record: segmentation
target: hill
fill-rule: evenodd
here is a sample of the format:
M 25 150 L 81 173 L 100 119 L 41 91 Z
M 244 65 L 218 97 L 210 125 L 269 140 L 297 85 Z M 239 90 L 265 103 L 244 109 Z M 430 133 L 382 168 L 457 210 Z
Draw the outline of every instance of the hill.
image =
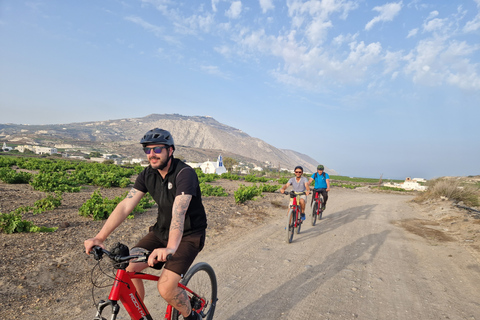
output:
M 149 129 L 157 127 L 169 130 L 174 137 L 177 148 L 176 154 L 188 161 L 199 161 L 214 160 L 220 154 L 260 166 L 268 165 L 275 168 L 286 168 L 291 169 L 297 165 L 302 165 L 307 172 L 314 172 L 318 163 L 311 157 L 292 150 L 279 149 L 238 129 L 223 124 L 208 116 L 185 116 L 177 114 L 152 114 L 145 117 L 91 122 L 45 125 L 0 124 L 0 139 L 14 144 L 33 144 L 61 148 L 69 147 L 76 149 L 98 151 L 105 153 L 114 153 L 122 156 L 139 158 L 144 156 L 138 144 L 140 137 Z M 337 172 L 327 168 L 327 172 L 334 174 Z

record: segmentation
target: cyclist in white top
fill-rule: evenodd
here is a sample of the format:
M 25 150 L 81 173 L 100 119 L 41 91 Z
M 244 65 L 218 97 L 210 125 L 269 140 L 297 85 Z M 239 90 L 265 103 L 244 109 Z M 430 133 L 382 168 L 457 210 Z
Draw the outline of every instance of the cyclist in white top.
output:
M 291 184 L 294 192 L 305 192 L 306 194 L 300 196 L 301 218 L 303 220 L 305 220 L 305 203 L 306 197 L 310 191 L 309 183 L 307 178 L 302 176 L 303 172 L 303 167 L 297 165 L 294 170 L 295 176 L 288 181 L 280 190 L 281 193 L 285 193 L 284 192 Z

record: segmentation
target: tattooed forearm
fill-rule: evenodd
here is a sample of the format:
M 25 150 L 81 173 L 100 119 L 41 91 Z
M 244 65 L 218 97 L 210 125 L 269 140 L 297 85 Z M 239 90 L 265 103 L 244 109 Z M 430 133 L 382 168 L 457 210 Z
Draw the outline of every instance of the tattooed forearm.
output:
M 137 190 L 133 188 L 132 188 L 127 195 L 126 198 L 132 198 L 137 192 Z
M 172 219 L 170 229 L 170 231 L 174 230 L 178 230 L 181 233 L 183 233 L 184 227 L 185 215 L 191 200 L 192 196 L 193 195 L 180 195 L 175 198 L 173 206 Z

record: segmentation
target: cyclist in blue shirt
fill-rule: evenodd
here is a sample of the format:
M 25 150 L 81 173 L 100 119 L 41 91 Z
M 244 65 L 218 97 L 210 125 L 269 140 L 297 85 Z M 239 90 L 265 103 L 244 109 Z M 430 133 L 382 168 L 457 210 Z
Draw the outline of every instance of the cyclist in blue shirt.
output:
M 324 172 L 324 166 L 322 165 L 318 165 L 317 168 L 317 172 L 311 176 L 309 180 L 309 185 L 313 181 L 315 181 L 314 189 L 320 189 L 318 192 L 322 194 L 324 201 L 323 200 L 322 210 L 325 210 L 326 206 L 326 203 L 328 199 L 328 191 L 330 191 L 330 179 L 328 173 Z

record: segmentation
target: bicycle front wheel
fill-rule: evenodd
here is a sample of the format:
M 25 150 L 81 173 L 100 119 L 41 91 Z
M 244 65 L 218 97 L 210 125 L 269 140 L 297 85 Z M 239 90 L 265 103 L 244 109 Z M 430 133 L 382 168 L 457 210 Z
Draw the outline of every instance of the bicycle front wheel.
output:
M 212 320 L 216 306 L 217 296 L 217 282 L 215 273 L 212 267 L 208 264 L 204 262 L 201 262 L 196 264 L 188 270 L 181 283 L 193 291 L 193 293 L 187 292 L 192 307 L 195 311 L 200 313 L 203 319 Z M 172 320 L 179 320 L 184 318 L 179 315 L 181 314 L 176 309 L 173 309 L 172 316 Z M 206 302 L 202 308 L 202 301 Z
M 295 230 L 297 234 L 299 234 L 301 229 L 302 222 L 303 222 L 300 217 L 300 214 L 297 210 L 296 218 L 296 222 L 297 220 Z
M 316 201 L 313 206 L 313 208 L 311 218 L 311 222 L 312 226 L 315 226 L 317 219 L 317 213 L 318 205 Z
M 290 209 L 288 213 L 287 220 L 286 230 L 287 232 L 287 243 L 291 243 L 293 239 L 294 232 L 295 226 L 295 213 L 293 209 Z

